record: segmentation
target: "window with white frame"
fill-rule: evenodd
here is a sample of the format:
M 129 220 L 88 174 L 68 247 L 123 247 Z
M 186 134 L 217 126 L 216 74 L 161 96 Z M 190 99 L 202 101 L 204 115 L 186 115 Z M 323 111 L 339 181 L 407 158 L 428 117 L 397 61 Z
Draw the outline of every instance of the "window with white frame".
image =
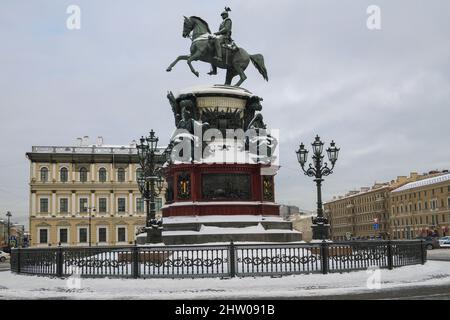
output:
M 126 210 L 126 198 L 121 197 L 117 199 L 117 211 L 120 213 L 124 213 Z
M 60 181 L 63 182 L 67 182 L 68 180 L 68 169 L 66 167 L 62 167 L 60 170 Z
M 88 228 L 84 227 L 79 227 L 78 230 L 78 242 L 81 243 L 87 243 L 88 241 Z
M 160 210 L 162 206 L 162 198 L 155 198 L 155 208 L 156 212 L 160 211 Z
M 142 198 L 136 198 L 136 212 L 139 213 L 143 213 L 144 211 L 144 199 Z
M 103 197 L 99 198 L 99 212 L 102 213 L 106 213 L 107 211 L 107 198 Z
M 436 210 L 438 206 L 438 202 L 437 199 L 434 199 L 430 200 L 430 209 L 432 210 Z
M 79 211 L 80 213 L 84 213 L 88 212 L 88 198 L 79 198 Z
M 116 238 L 118 243 L 123 243 L 127 242 L 127 230 L 126 226 L 117 226 L 116 231 Z
M 48 228 L 38 228 L 38 237 L 39 235 L 38 243 L 41 244 L 47 244 L 49 239 L 48 238 L 49 232 Z
M 117 178 L 118 182 L 125 182 L 125 169 L 123 168 L 118 168 L 117 173 Z
M 49 211 L 49 199 L 47 198 L 40 198 L 40 205 L 39 212 L 44 213 L 48 213 Z
M 60 198 L 59 201 L 59 212 L 62 213 L 68 213 L 68 198 Z
M 68 236 L 69 238 L 69 232 L 67 227 L 62 227 L 58 228 L 58 243 L 65 244 L 67 244 L 69 241 Z
M 48 180 L 48 173 L 49 171 L 47 167 L 42 167 L 40 170 L 40 181 L 43 182 L 47 182 Z
M 97 235 L 98 243 L 106 243 L 108 240 L 108 236 L 107 227 L 102 226 L 97 228 Z
M 81 167 L 79 171 L 79 174 L 80 182 L 87 182 L 88 176 L 87 178 L 87 173 L 88 173 L 86 168 L 85 167 Z
M 107 173 L 105 168 L 100 168 L 98 174 L 99 172 L 99 181 L 102 182 L 106 182 L 107 178 Z

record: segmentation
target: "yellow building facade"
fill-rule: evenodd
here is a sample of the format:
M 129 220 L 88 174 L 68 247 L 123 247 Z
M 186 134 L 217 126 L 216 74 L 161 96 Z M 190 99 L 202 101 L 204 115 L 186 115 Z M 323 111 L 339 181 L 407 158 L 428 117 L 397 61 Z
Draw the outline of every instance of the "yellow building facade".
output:
M 391 192 L 389 205 L 390 211 L 390 219 L 391 233 L 395 239 L 411 239 L 420 236 L 448 236 L 450 225 L 450 174 L 447 173 L 427 178 L 419 181 L 406 184 L 396 189 Z
M 352 238 L 363 239 L 377 238 L 378 237 L 385 239 L 389 237 L 391 232 L 390 207 L 389 200 L 391 191 L 409 182 L 416 181 L 424 178 L 426 176 L 415 173 L 411 173 L 409 177 L 404 176 L 400 176 L 395 180 L 384 183 L 376 183 L 371 187 L 363 187 L 358 190 L 350 191 L 344 196 L 334 197 L 334 199 L 324 204 L 324 211 L 329 220 L 331 237 L 334 240 L 343 240 Z
M 146 225 L 146 207 L 138 188 L 137 177 L 140 173 L 140 168 L 135 145 L 123 146 L 106 146 L 99 144 L 95 145 L 79 145 L 75 147 L 32 147 L 32 151 L 26 154 L 30 162 L 30 198 L 29 209 L 30 245 L 38 247 L 64 245 L 76 246 L 119 245 L 126 245 L 134 243 L 137 230 Z M 156 200 L 157 215 L 161 213 L 159 209 L 164 203 L 164 189 Z

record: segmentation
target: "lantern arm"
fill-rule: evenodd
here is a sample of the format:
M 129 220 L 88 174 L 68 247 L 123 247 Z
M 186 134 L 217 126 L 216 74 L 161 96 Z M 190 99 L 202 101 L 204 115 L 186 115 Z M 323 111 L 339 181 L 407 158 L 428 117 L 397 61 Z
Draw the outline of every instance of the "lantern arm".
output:
M 302 165 L 302 170 L 303 170 L 305 175 L 312 177 L 316 175 L 316 169 L 311 165 L 313 164 L 309 164 L 309 166 L 307 170 L 306 171 Z
M 326 161 L 321 169 L 321 175 L 323 176 L 327 176 L 333 173 L 333 171 L 332 171 L 335 165 L 336 164 L 332 163 L 332 167 L 330 168 L 329 169 L 328 165 Z

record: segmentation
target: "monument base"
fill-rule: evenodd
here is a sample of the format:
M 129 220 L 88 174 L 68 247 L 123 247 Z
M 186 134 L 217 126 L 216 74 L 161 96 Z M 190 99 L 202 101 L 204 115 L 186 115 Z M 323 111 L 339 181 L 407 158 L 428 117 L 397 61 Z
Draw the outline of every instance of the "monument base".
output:
M 233 241 L 236 242 L 293 242 L 302 240 L 302 233 L 292 229 L 292 223 L 284 220 L 278 216 L 255 216 L 251 215 L 229 216 L 225 219 L 221 214 L 214 216 L 198 216 L 172 217 L 164 219 L 164 231 L 162 235 L 163 242 L 167 245 L 186 244 L 220 243 Z

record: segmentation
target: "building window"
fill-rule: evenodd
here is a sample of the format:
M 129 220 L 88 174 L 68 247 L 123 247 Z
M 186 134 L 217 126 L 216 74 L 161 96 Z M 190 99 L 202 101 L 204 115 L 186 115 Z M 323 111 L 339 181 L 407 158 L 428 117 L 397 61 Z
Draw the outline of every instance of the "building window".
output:
M 100 168 L 99 171 L 99 181 L 102 182 L 106 182 L 107 176 L 106 169 L 104 168 Z
M 67 244 L 68 242 L 68 229 L 66 228 L 60 228 L 59 231 L 59 242 L 62 244 Z
M 68 169 L 64 167 L 60 169 L 60 181 L 63 182 L 67 182 L 68 180 Z
M 122 213 L 125 212 L 126 202 L 126 198 L 118 198 L 118 203 L 117 201 L 118 207 L 118 212 Z
M 104 213 L 106 213 L 107 209 L 107 198 L 99 198 L 99 212 Z
M 88 212 L 88 199 L 86 198 L 80 198 L 79 201 L 79 211 L 80 213 L 84 213 Z
M 41 167 L 40 174 L 40 178 L 41 182 L 47 182 L 48 180 L 48 168 L 44 167 L 42 169 Z
M 126 242 L 126 227 L 118 227 L 117 230 L 117 242 Z
M 49 202 L 48 198 L 41 198 L 40 201 L 40 212 L 43 213 L 48 213 L 48 202 Z
M 80 178 L 80 182 L 87 182 L 87 169 L 85 167 L 81 167 L 79 172 Z
M 67 213 L 68 211 L 68 199 L 66 198 L 60 198 L 59 202 L 60 208 L 59 206 L 60 210 L 60 213 Z
M 40 244 L 44 244 L 48 243 L 48 229 L 39 229 L 39 242 Z
M 160 211 L 160 210 L 162 206 L 162 198 L 155 198 L 155 208 L 156 212 Z
M 137 198 L 136 201 L 136 209 L 137 213 L 143 213 L 144 211 L 144 202 L 143 198 Z
M 450 197 L 448 198 L 447 199 L 447 207 L 449 207 L 450 209 Z
M 105 227 L 101 227 L 99 228 L 98 229 L 98 242 L 101 243 L 107 242 L 107 228 Z
M 143 176 L 143 170 L 142 168 L 138 168 L 136 171 L 136 180 L 141 177 Z
M 118 182 L 125 182 L 125 169 L 123 168 L 119 168 L 117 172 L 117 178 Z
M 434 200 L 430 200 L 430 209 L 432 210 L 436 210 L 437 208 L 437 199 L 432 199 Z
M 87 228 L 79 228 L 79 243 L 86 243 L 88 242 L 87 235 L 88 231 L 87 233 Z

